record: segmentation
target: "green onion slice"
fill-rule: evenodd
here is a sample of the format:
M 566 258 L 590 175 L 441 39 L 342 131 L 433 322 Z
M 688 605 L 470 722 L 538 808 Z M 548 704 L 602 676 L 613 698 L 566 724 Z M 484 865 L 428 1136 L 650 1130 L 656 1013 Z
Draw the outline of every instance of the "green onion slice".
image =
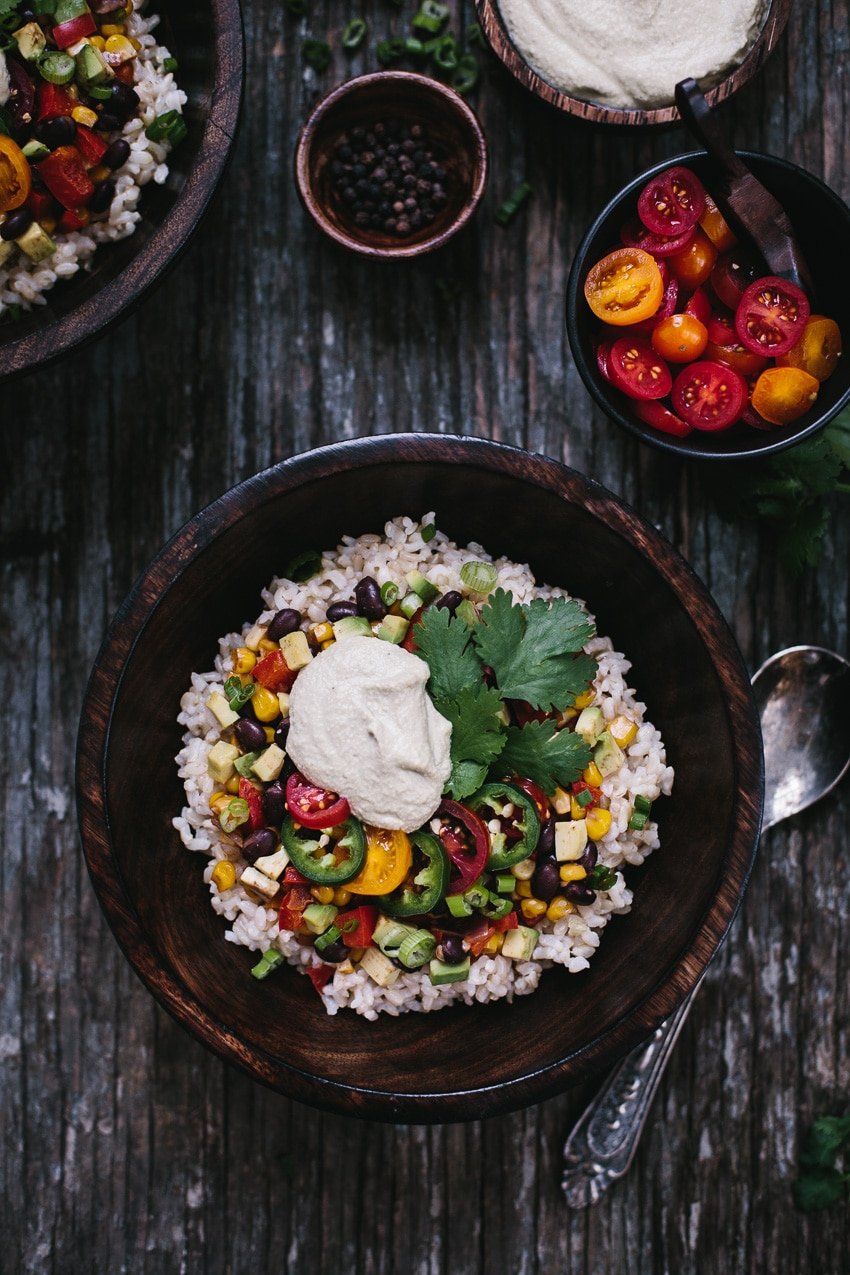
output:
M 316 575 L 321 570 L 322 564 L 321 554 L 314 550 L 307 550 L 293 558 L 284 570 L 284 577 L 298 583 L 304 582 Z
M 436 534 L 436 527 L 434 523 L 429 523 L 421 526 L 421 535 L 424 542 L 428 543 L 433 539 Z
M 400 592 L 398 585 L 391 581 L 387 581 L 382 585 L 380 590 L 382 600 L 385 606 L 391 607 L 399 600 Z
M 368 30 L 368 25 L 365 19 L 359 18 L 355 18 L 350 21 L 343 30 L 341 42 L 344 49 L 351 51 L 358 49 L 366 37 Z
M 459 58 L 450 79 L 451 86 L 456 92 L 463 94 L 472 90 L 478 82 L 479 74 L 479 68 L 478 63 L 474 55 L 470 53 L 466 53 Z
M 406 41 L 400 38 L 392 38 L 380 42 L 377 47 L 376 54 L 379 62 L 382 66 L 386 66 L 398 61 L 405 56 L 406 51 Z
M 249 820 L 249 811 L 248 802 L 241 798 L 232 798 L 221 811 L 219 817 L 219 822 L 222 828 L 226 833 L 230 833 Z
M 313 69 L 320 73 L 327 69 L 331 61 L 331 51 L 330 46 L 327 42 L 311 38 L 306 39 L 302 48 L 302 56 L 304 61 Z
M 76 72 L 76 63 L 74 57 L 64 52 L 54 50 L 44 54 L 38 64 L 38 72 L 44 80 L 55 85 L 64 85 L 70 83 Z
M 436 949 L 436 940 L 431 932 L 426 930 L 417 930 L 404 937 L 398 949 L 397 958 L 404 967 L 411 970 L 419 968 L 427 962 L 434 956 Z
M 281 953 L 275 949 L 269 949 L 261 955 L 259 962 L 251 969 L 251 973 L 256 979 L 261 980 L 265 978 L 283 963 L 284 959 Z
M 449 5 L 438 3 L 434 0 L 423 0 L 420 10 L 414 17 L 412 21 L 413 28 L 435 34 L 441 30 L 449 15 Z
M 526 182 L 522 182 L 502 204 L 495 214 L 495 219 L 501 226 L 507 226 L 514 218 L 522 206 L 532 194 L 532 187 Z
M 460 572 L 460 578 L 462 582 L 469 591 L 483 597 L 488 595 L 494 587 L 497 581 L 498 575 L 496 567 L 492 564 L 478 561 L 468 561 L 462 566 Z
M 226 679 L 223 689 L 231 708 L 236 711 L 249 702 L 255 689 L 255 684 L 252 679 L 243 684 L 238 676 L 234 675 Z

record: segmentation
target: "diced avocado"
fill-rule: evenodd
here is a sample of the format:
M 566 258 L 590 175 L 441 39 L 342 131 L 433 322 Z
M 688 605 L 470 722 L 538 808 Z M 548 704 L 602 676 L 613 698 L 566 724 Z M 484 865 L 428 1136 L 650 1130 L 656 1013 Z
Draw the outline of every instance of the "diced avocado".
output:
M 329 928 L 334 922 L 338 913 L 338 908 L 330 904 L 323 904 L 316 903 L 306 906 L 303 915 L 303 921 L 308 930 L 315 935 L 319 935 Z
M 277 745 L 272 743 L 253 764 L 252 768 L 255 776 L 264 782 L 270 783 L 279 777 L 285 760 L 285 752 Z
M 518 926 L 514 929 L 506 932 L 502 948 L 502 955 L 512 960 L 528 960 L 532 958 L 538 942 L 539 934 L 537 930 L 530 927 Z
M 455 613 L 457 617 L 465 623 L 471 628 L 476 626 L 479 621 L 479 616 L 474 604 L 468 599 L 464 599 L 458 606 Z
M 289 669 L 293 671 L 301 669 L 311 662 L 313 658 L 305 633 L 299 629 L 280 638 L 280 647 Z
M 619 770 L 625 761 L 625 754 L 607 730 L 600 737 L 594 749 L 593 759 L 603 779 Z
M 277 881 L 272 879 L 265 874 L 259 871 L 255 867 L 249 866 L 243 872 L 240 878 L 240 884 L 268 898 L 272 898 L 277 894 L 278 888 Z
M 400 971 L 384 954 L 375 947 L 369 947 L 365 951 L 359 963 L 359 968 L 363 969 L 375 983 L 382 987 L 387 987 L 393 984 L 399 977 Z
M 114 78 L 114 72 L 97 47 L 87 43 L 76 54 L 76 78 L 84 88 L 100 85 L 110 79 Z
M 259 871 L 271 879 L 277 881 L 289 863 L 290 857 L 284 847 L 280 846 L 274 854 L 257 859 L 253 866 Z
M 570 813 L 571 808 L 570 799 L 570 794 L 558 786 L 555 791 L 552 801 L 553 807 L 558 814 L 566 815 Z
M 370 622 L 365 617 L 357 616 L 348 616 L 333 623 L 332 627 L 335 639 L 339 640 L 350 637 L 359 636 L 372 637 Z
M 215 781 L 223 785 L 234 775 L 235 771 L 234 763 L 240 754 L 239 748 L 220 739 L 212 748 L 208 756 L 208 771 Z
M 217 719 L 222 727 L 229 727 L 239 720 L 239 714 L 233 710 L 225 696 L 218 691 L 214 691 L 208 697 L 206 705 Z
M 37 61 L 46 47 L 46 38 L 39 24 L 33 21 L 27 23 L 13 33 L 13 37 L 17 43 L 20 56 L 27 61 Z
M 8 241 L 0 240 L 0 266 L 4 265 L 7 260 L 17 251 L 17 245 L 12 241 Z
M 470 958 L 466 957 L 464 961 L 451 965 L 437 959 L 432 959 L 429 964 L 429 975 L 432 985 L 437 986 L 463 981 L 468 978 L 470 970 Z
M 405 638 L 410 623 L 405 617 L 387 614 L 381 622 L 377 631 L 377 638 L 399 645 Z
M 422 600 L 417 593 L 411 591 L 400 599 L 398 605 L 404 617 L 410 620 L 423 605 Z
M 405 578 L 409 587 L 419 598 L 422 604 L 426 605 L 434 601 L 439 595 L 439 589 L 422 574 L 416 571 L 411 571 L 406 574 Z
M 578 861 L 582 856 L 587 844 L 588 837 L 586 821 L 582 819 L 578 820 L 556 822 L 555 829 L 555 856 L 557 861 L 561 862 Z
M 253 773 L 253 768 L 254 764 L 262 754 L 262 750 L 247 753 L 242 755 L 235 760 L 234 765 L 236 772 L 241 776 L 245 778 L 250 778 Z
M 33 138 L 22 147 L 22 152 L 27 159 L 32 163 L 37 162 L 44 158 L 50 153 L 49 148 L 37 139 Z
M 584 741 L 588 746 L 593 747 L 605 730 L 604 718 L 601 709 L 594 706 L 583 709 L 575 723 L 575 731 Z
M 55 253 L 57 246 L 55 242 L 47 233 L 38 222 L 34 221 L 27 230 L 20 236 L 15 241 L 22 251 L 35 263 L 39 263 L 47 259 Z

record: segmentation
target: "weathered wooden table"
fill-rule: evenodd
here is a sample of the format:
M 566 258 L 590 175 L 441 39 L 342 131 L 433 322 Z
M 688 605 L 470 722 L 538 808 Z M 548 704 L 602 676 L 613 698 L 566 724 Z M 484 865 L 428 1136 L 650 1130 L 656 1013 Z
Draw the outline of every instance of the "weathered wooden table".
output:
M 10 1272 L 339 1272 L 344 1275 L 504 1272 L 836 1273 L 849 1268 L 850 1210 L 841 1206 L 807 1219 L 790 1200 L 798 1141 L 814 1113 L 843 1109 L 850 1089 L 850 942 L 847 937 L 850 788 L 766 837 L 744 909 L 687 1025 L 632 1173 L 591 1213 L 569 1214 L 559 1193 L 560 1145 L 589 1091 L 481 1125 L 398 1129 L 328 1117 L 268 1093 L 214 1059 L 159 1010 L 131 973 L 101 917 L 79 853 L 73 802 L 73 748 L 82 689 L 108 620 L 142 565 L 190 514 L 239 479 L 284 456 L 337 438 L 394 430 L 468 432 L 516 442 L 565 460 L 628 498 L 679 546 L 716 595 L 752 669 L 776 648 L 808 639 L 847 652 L 850 518 L 839 510 L 823 565 L 793 583 L 756 527 L 719 522 L 697 471 L 628 440 L 592 408 L 570 360 L 563 324 L 563 290 L 572 255 L 589 217 L 618 186 L 653 161 L 688 148 L 682 131 L 637 136 L 596 132 L 535 103 L 490 60 L 476 101 L 493 148 L 492 186 L 474 229 L 439 257 L 405 269 L 373 269 L 322 242 L 301 211 L 289 173 L 296 128 L 321 88 L 375 63 L 373 53 L 336 61 L 321 78 L 301 66 L 303 35 L 338 35 L 350 8 L 316 0 L 309 22 L 292 21 L 273 0 L 246 5 L 250 67 L 241 139 L 224 191 L 182 264 L 136 316 L 86 351 L 2 391 L 3 708 L 2 1017 L 0 1024 L 3 1220 L 0 1268 Z M 795 4 L 788 33 L 765 73 L 723 112 L 737 143 L 791 157 L 850 195 L 850 20 L 845 0 Z M 534 185 L 534 202 L 508 231 L 493 225 L 493 209 L 521 178 Z M 396 20 L 383 0 L 358 7 L 373 22 L 370 44 Z

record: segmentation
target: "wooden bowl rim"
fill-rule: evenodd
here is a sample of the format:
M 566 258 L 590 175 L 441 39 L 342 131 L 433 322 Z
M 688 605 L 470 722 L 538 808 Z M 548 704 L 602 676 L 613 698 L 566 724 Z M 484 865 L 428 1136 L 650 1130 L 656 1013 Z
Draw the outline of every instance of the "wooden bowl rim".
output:
M 168 213 L 139 251 L 119 274 L 65 315 L 52 320 L 35 332 L 0 344 L 0 380 L 38 370 L 94 339 L 106 326 L 120 320 L 147 295 L 184 251 L 196 230 L 226 170 L 233 148 L 240 114 L 245 74 L 245 49 L 241 0 L 210 0 L 213 29 L 213 87 L 200 145 L 184 184 Z
M 347 80 L 331 89 L 312 109 L 299 134 L 293 159 L 296 187 L 302 204 L 320 230 L 342 247 L 371 259 L 392 261 L 417 257 L 441 247 L 467 225 L 478 208 L 485 192 L 489 173 L 489 150 L 483 129 L 474 111 L 461 95 L 440 81 L 416 72 L 396 70 L 372 72 Z M 472 188 L 454 220 L 432 235 L 415 243 L 379 247 L 358 238 L 354 232 L 346 234 L 326 216 L 323 205 L 314 192 L 310 172 L 310 158 L 313 143 L 323 118 L 338 102 L 355 93 L 392 81 L 414 85 L 439 97 L 455 112 L 470 133 L 470 153 L 474 160 L 475 180 Z
M 711 595 L 679 552 L 635 511 L 599 484 L 554 460 L 486 439 L 403 433 L 340 442 L 290 458 L 240 483 L 201 511 L 174 536 L 139 577 L 116 614 L 93 667 L 84 700 L 77 743 L 77 805 L 83 852 L 97 897 L 115 937 L 136 972 L 161 1006 L 221 1058 L 284 1095 L 339 1113 L 386 1120 L 430 1123 L 476 1119 L 539 1102 L 598 1072 L 651 1033 L 696 986 L 737 913 L 755 859 L 763 800 L 763 766 L 759 725 L 747 671 L 732 634 Z M 547 1066 L 535 1067 L 494 1086 L 432 1094 L 390 1092 L 314 1076 L 249 1044 L 207 1010 L 158 955 L 131 904 L 112 848 L 106 793 L 112 716 L 133 649 L 163 598 L 178 584 L 185 569 L 223 532 L 261 505 L 318 479 L 382 464 L 415 464 L 420 462 L 470 466 L 511 475 L 521 466 L 523 478 L 584 509 L 632 545 L 637 533 L 650 547 L 656 571 L 683 604 L 709 652 L 729 712 L 735 751 L 735 822 L 722 882 L 697 931 L 675 966 L 662 972 L 652 989 L 608 1030 L 585 1047 Z
M 573 96 L 552 86 L 524 60 L 510 38 L 499 11 L 498 0 L 475 0 L 480 24 L 492 49 L 515 78 L 534 94 L 565 113 L 602 125 L 653 127 L 672 124 L 681 118 L 675 105 L 651 109 L 611 107 Z M 721 81 L 705 94 L 712 107 L 727 100 L 756 74 L 776 46 L 784 31 L 790 15 L 791 0 L 770 0 L 770 5 L 760 32 L 742 62 Z
M 697 431 L 683 439 L 663 434 L 629 415 L 608 398 L 605 386 L 595 366 L 586 359 L 580 342 L 577 315 L 583 301 L 583 275 L 589 246 L 602 224 L 615 209 L 656 175 L 675 165 L 686 165 L 709 157 L 704 149 L 692 151 L 660 161 L 634 178 L 610 199 L 595 218 L 581 240 L 574 257 L 565 294 L 565 310 L 567 331 L 574 362 L 586 388 L 607 417 L 645 443 L 688 460 L 734 463 L 776 455 L 818 432 L 850 403 L 850 382 L 838 401 L 803 428 L 778 438 L 771 433 L 760 433 L 760 445 L 732 452 L 715 451 L 700 443 Z M 828 199 L 847 220 L 850 234 L 850 207 L 822 179 L 789 160 L 759 152 L 737 149 L 736 154 L 747 163 L 764 162 L 792 175 L 818 192 L 821 197 Z

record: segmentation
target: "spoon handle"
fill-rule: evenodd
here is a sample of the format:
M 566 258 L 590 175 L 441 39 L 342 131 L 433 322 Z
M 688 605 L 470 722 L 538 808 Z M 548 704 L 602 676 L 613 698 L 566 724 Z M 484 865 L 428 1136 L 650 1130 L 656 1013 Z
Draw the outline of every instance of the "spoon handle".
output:
M 635 1048 L 614 1071 L 589 1105 L 568 1137 L 564 1148 L 565 1168 L 561 1185 L 569 1207 L 578 1211 L 595 1204 L 611 1184 L 626 1174 L 633 1160 L 649 1111 L 681 1030 L 700 984 L 698 982 L 678 1010 L 660 1025 L 649 1039 Z
M 703 145 L 718 165 L 728 181 L 748 177 L 749 171 L 730 145 L 719 124 L 717 115 L 711 108 L 696 81 L 692 77 L 679 82 L 675 87 L 675 102 L 683 121 L 692 133 Z

